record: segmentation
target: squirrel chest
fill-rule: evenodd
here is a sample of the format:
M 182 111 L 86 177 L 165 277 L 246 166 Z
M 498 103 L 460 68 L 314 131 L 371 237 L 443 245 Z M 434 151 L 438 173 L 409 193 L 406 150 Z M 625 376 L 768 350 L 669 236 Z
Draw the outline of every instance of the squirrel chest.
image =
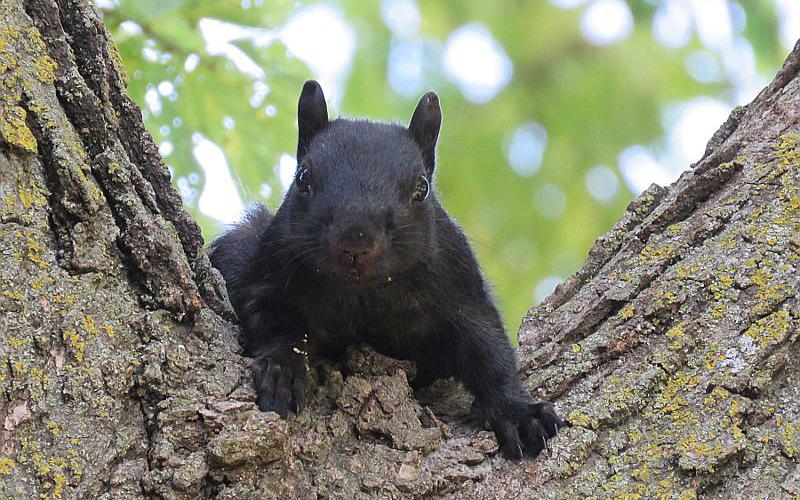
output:
M 429 304 L 412 294 L 396 289 L 392 283 L 362 290 L 350 290 L 316 294 L 301 306 L 302 314 L 305 318 L 308 330 L 310 352 L 328 355 L 340 354 L 349 344 L 364 343 L 389 356 L 405 358 L 411 357 L 431 342 L 435 335 L 435 319 Z

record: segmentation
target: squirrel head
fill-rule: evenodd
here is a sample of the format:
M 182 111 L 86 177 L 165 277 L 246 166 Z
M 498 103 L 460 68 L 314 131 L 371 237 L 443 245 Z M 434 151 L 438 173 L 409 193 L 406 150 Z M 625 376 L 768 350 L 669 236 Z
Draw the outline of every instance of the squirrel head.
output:
M 435 214 L 438 206 L 432 185 L 435 162 L 435 149 L 441 123 L 441 112 L 437 95 L 430 91 L 421 98 L 408 126 L 362 120 L 328 119 L 326 102 L 320 85 L 315 81 L 307 81 L 304 86 L 298 103 L 298 129 L 297 168 L 294 180 L 278 213 L 284 222 L 284 244 L 291 246 L 292 257 L 330 278 L 351 284 L 366 284 L 384 281 L 425 261 L 430 257 L 434 243 Z

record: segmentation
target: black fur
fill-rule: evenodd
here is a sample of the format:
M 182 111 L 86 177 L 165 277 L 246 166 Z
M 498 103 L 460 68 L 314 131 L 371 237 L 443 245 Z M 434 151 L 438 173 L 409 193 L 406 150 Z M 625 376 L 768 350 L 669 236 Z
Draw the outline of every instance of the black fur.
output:
M 255 381 L 259 407 L 284 415 L 303 408 L 305 395 L 305 368 L 301 351 L 307 346 L 310 355 L 337 356 L 351 343 L 366 342 L 385 355 L 416 360 L 418 371 L 414 384 L 420 387 L 438 378 L 455 376 L 476 396 L 475 403 L 495 431 L 505 457 L 535 456 L 566 422 L 558 418 L 550 404 L 533 404 L 518 380 L 514 355 L 489 289 L 464 234 L 439 204 L 433 191 L 422 199 L 434 171 L 435 147 L 441 121 L 438 97 L 432 91 L 422 98 L 409 126 L 342 119 L 328 121 L 323 92 L 316 82 L 306 82 L 299 103 L 298 175 L 274 217 L 262 206 L 255 207 L 241 223 L 211 244 L 211 260 L 225 277 L 233 306 L 241 319 L 245 351 L 255 359 Z

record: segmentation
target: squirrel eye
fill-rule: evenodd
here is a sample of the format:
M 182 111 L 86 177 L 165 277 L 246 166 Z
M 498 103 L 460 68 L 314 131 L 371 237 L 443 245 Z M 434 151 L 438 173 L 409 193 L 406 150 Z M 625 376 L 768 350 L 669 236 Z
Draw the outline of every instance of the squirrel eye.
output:
M 428 197 L 430 190 L 430 184 L 427 178 L 424 175 L 419 177 L 416 184 L 412 194 L 412 200 L 418 202 L 424 201 Z
M 295 177 L 295 181 L 298 191 L 301 193 L 307 194 L 311 192 L 310 178 L 311 176 L 309 171 L 306 167 L 302 167 L 297 170 Z

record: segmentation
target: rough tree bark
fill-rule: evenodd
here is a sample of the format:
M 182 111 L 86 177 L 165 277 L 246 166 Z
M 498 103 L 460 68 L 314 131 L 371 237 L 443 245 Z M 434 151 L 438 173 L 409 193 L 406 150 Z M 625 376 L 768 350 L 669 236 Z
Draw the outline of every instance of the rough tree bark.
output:
M 669 188 L 653 187 L 635 200 L 612 230 L 595 243 L 584 266 L 524 320 L 520 334 L 521 371 L 531 392 L 556 401 L 576 424 L 553 441 L 553 450 L 532 461 L 510 462 L 497 457 L 494 438 L 463 419 L 469 404 L 463 392 L 445 382 L 414 398 L 406 380 L 414 368 L 363 349 L 353 349 L 345 366 L 315 366 L 309 409 L 287 422 L 255 409 L 246 358 L 241 358 L 223 284 L 208 263 L 198 227 L 185 212 L 134 103 L 125 95 L 125 77 L 111 40 L 87 0 L 4 0 L 0 6 L 0 365 L 0 496 L 8 498 L 164 498 L 403 497 L 442 496 L 483 498 L 608 496 L 645 497 L 797 497 L 800 493 L 799 275 L 800 245 L 800 44 L 773 81 L 749 106 L 737 109 L 711 141 L 704 157 Z

